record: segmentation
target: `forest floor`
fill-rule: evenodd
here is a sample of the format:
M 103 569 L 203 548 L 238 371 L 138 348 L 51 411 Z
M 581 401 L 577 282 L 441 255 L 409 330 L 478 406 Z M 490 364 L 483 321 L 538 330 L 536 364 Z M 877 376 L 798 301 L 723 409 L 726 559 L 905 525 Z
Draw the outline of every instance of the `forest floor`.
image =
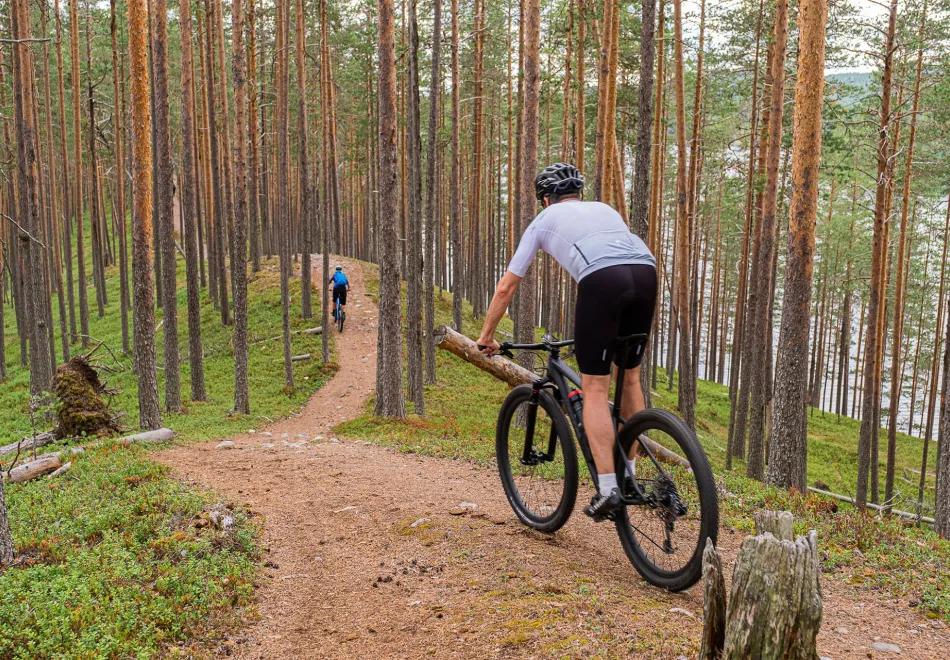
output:
M 340 658 L 677 657 L 696 654 L 701 626 L 702 589 L 673 595 L 646 585 L 629 565 L 612 528 L 577 515 L 556 536 L 533 534 L 514 519 L 494 470 L 476 462 L 417 455 L 333 433 L 340 422 L 364 415 L 374 380 L 376 356 L 376 310 L 361 263 L 346 262 L 352 283 L 347 326 L 337 342 L 339 372 L 294 416 L 257 431 L 233 437 L 234 447 L 226 451 L 209 442 L 171 448 L 152 454 L 186 480 L 244 503 L 263 528 L 264 573 L 257 595 L 258 616 L 245 629 L 228 637 L 215 652 L 243 658 Z M 906 601 L 829 576 L 823 576 L 824 616 L 818 649 L 830 659 L 887 656 L 871 648 L 876 641 L 899 645 L 907 658 L 946 658 L 950 634 L 944 621 L 928 618 Z M 731 565 L 744 532 L 724 524 L 719 544 L 726 564 Z

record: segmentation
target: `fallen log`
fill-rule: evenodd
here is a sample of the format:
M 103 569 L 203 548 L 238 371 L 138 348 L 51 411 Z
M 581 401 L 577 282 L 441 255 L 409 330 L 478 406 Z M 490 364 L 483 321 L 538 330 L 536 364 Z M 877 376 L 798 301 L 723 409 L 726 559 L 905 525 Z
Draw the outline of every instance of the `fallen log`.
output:
M 43 455 L 32 461 L 25 463 L 10 470 L 4 472 L 3 477 L 5 482 L 10 483 L 22 483 L 42 476 L 55 471 L 62 467 L 62 462 L 59 457 L 57 453 Z
M 11 454 L 15 454 L 19 451 L 25 452 L 45 446 L 53 443 L 56 439 L 55 433 L 51 431 L 40 433 L 33 437 L 25 438 L 20 441 L 16 442 L 0 447 L 0 456 L 5 456 Z
M 856 505 L 855 498 L 813 487 L 809 487 L 807 491 Z M 925 516 L 919 516 L 915 513 L 897 509 L 891 509 L 890 513 L 901 517 L 908 520 L 918 521 L 934 524 L 934 518 Z M 879 512 L 886 511 L 886 507 L 868 502 L 865 507 Z
M 84 453 L 88 450 L 102 445 L 117 444 L 126 446 L 136 443 L 161 443 L 174 438 L 174 432 L 167 428 L 155 430 L 127 436 L 118 439 L 101 441 L 82 446 L 74 446 L 59 451 L 41 455 L 34 460 L 24 463 L 9 470 L 3 470 L 3 478 L 5 482 L 14 483 L 21 483 L 37 478 L 65 467 L 62 461 L 63 455 L 74 455 Z
M 480 352 L 475 342 L 465 336 L 446 326 L 439 326 L 434 331 L 434 338 L 436 346 L 453 354 L 467 362 L 514 387 L 522 384 L 529 383 L 538 378 L 536 374 L 501 356 L 487 356 Z
M 538 375 L 501 356 L 487 356 L 479 351 L 476 343 L 467 337 L 446 326 L 440 326 L 434 329 L 434 339 L 437 347 L 447 351 L 513 387 L 532 382 L 537 379 Z M 660 444 L 641 434 L 640 441 L 647 446 L 659 460 L 689 468 L 689 462 Z

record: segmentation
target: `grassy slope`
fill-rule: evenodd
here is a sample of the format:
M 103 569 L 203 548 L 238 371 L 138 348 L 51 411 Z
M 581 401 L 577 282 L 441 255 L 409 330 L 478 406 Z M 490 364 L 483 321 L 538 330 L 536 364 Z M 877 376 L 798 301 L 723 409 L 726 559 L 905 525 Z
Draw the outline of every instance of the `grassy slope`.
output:
M 169 477 L 166 469 L 150 460 L 145 449 L 104 447 L 73 459 L 73 469 L 55 481 L 41 480 L 6 487 L 7 503 L 21 564 L 0 574 L 0 658 L 80 657 L 113 658 L 212 654 L 211 648 L 250 604 L 257 562 L 256 531 L 245 512 L 236 509 L 234 529 L 226 534 L 200 523 L 210 505 L 221 502 L 210 492 L 197 492 Z M 221 327 L 219 316 L 203 291 L 202 331 L 209 402 L 189 402 L 189 365 L 183 363 L 182 384 L 185 413 L 163 415 L 163 422 L 186 440 L 213 439 L 256 427 L 294 411 L 328 379 L 333 369 L 323 369 L 318 361 L 295 362 L 296 390 L 288 394 L 284 389 L 281 341 L 270 341 L 282 331 L 276 262 L 251 277 L 249 311 L 251 415 L 231 415 L 233 399 L 233 352 L 230 346 L 232 329 Z M 28 371 L 20 366 L 12 308 L 6 307 L 8 380 L 0 386 L 0 445 L 30 433 Z M 95 356 L 119 371 L 107 375 L 108 384 L 118 389 L 114 404 L 130 427 L 137 425 L 137 395 L 129 357 L 120 355 L 114 364 L 102 349 Z M 121 347 L 117 270 L 107 271 L 110 304 L 103 319 L 96 318 L 94 291 L 90 288 L 90 335 L 102 340 L 118 354 Z M 179 272 L 178 306 L 181 354 L 187 356 L 187 315 L 183 264 Z M 293 352 L 320 354 L 320 335 L 294 335 Z M 315 326 L 317 321 L 292 318 L 294 330 Z M 291 282 L 291 301 L 299 301 L 300 279 Z M 158 332 L 158 364 L 162 365 L 162 336 Z M 46 428 L 50 422 L 40 419 L 37 426 Z
M 901 522 L 861 516 L 851 506 L 843 505 L 834 513 L 828 501 L 815 495 L 804 496 L 770 488 L 744 477 L 744 466 L 740 460 L 732 473 L 724 470 L 724 449 L 729 410 L 728 391 L 717 384 L 700 381 L 697 415 L 700 439 L 709 456 L 725 497 L 721 497 L 723 523 L 740 531 L 752 531 L 752 512 L 761 507 L 788 509 L 795 513 L 797 530 L 817 529 L 822 546 L 827 572 L 849 583 L 907 598 L 930 615 L 950 618 L 950 542 L 938 539 L 929 529 L 919 529 Z M 426 388 L 426 417 L 411 416 L 403 421 L 373 419 L 371 403 L 363 416 L 340 426 L 340 433 L 396 447 L 404 451 L 451 458 L 465 458 L 486 465 L 494 465 L 494 427 L 498 410 L 508 390 L 503 384 L 445 352 L 438 351 L 438 384 Z M 825 480 L 837 492 L 848 493 L 855 480 L 858 422 L 814 412 L 809 423 L 809 478 Z M 921 446 L 920 439 L 898 436 L 898 472 L 919 466 Z M 667 391 L 662 371 L 655 405 L 675 410 L 676 391 Z M 437 322 L 451 323 L 451 295 L 437 298 Z M 471 308 L 465 304 L 465 334 L 476 337 L 481 325 L 471 320 Z

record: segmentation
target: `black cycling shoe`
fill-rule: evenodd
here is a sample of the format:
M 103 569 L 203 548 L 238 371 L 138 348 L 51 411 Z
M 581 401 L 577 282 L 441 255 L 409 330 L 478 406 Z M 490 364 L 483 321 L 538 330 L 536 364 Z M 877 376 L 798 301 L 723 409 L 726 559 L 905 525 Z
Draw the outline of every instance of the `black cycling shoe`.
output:
M 584 507 L 583 512 L 596 521 L 610 520 L 614 520 L 614 515 L 623 505 L 622 497 L 617 489 L 613 489 L 610 493 L 606 495 L 599 493 L 593 497 L 590 504 Z

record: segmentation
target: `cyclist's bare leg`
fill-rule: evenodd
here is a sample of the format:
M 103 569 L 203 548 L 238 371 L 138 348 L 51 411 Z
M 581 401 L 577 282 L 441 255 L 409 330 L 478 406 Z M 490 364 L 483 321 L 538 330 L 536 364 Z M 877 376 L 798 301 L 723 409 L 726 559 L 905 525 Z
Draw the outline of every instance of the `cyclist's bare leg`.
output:
M 645 408 L 645 400 L 640 379 L 640 366 L 634 368 L 625 370 L 624 375 L 624 387 L 621 405 L 621 418 L 628 419 L 633 415 L 641 411 Z M 635 443 L 628 454 L 631 459 L 636 458 L 639 454 L 639 443 Z M 616 365 L 614 365 L 613 372 L 615 379 L 619 371 Z
M 598 474 L 605 474 L 614 472 L 613 446 L 615 441 L 615 433 L 608 403 L 608 399 L 610 384 L 610 375 L 593 375 L 581 374 L 584 398 L 583 421 L 587 436 Z

